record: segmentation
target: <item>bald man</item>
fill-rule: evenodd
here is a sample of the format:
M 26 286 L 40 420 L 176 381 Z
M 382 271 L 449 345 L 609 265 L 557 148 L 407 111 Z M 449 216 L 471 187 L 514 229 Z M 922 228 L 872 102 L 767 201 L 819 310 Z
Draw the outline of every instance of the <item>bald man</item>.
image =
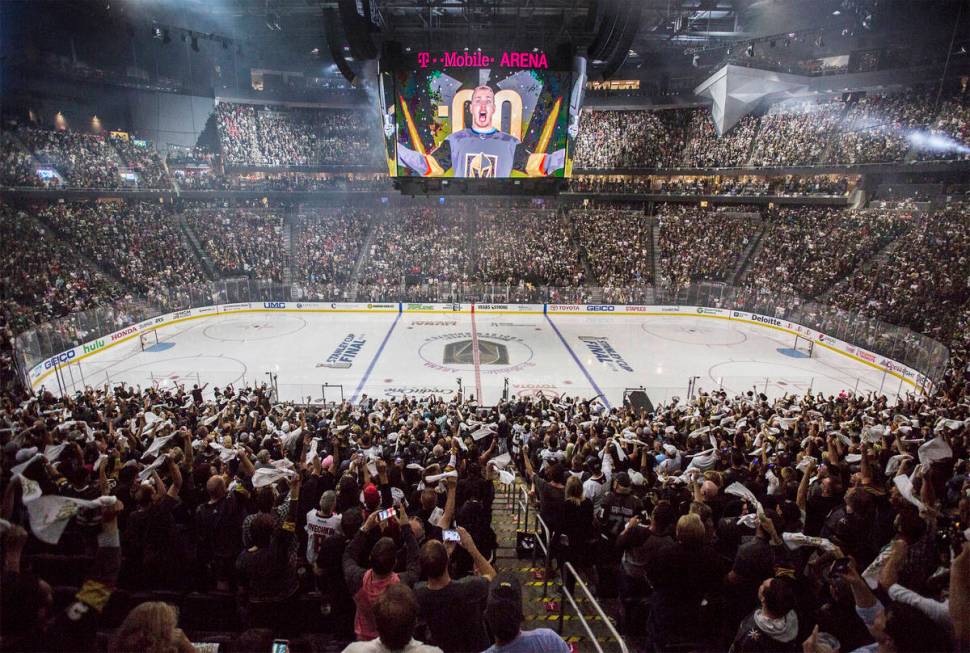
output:
M 227 484 L 222 476 L 214 475 L 205 483 L 209 501 L 196 509 L 196 537 L 200 564 L 206 568 L 211 582 L 221 591 L 228 591 L 231 587 L 236 558 L 242 549 L 242 524 L 247 514 L 248 494 L 244 491 L 227 492 Z
M 496 108 L 494 91 L 487 86 L 479 86 L 474 91 L 470 102 L 471 126 L 450 134 L 437 149 L 423 155 L 398 142 L 398 158 L 404 165 L 423 176 L 443 176 L 448 169 L 454 167 L 454 177 L 502 178 L 511 176 L 513 169 L 526 172 L 529 176 L 548 176 L 565 165 L 565 149 L 558 150 L 549 155 L 527 153 L 518 138 L 500 131 L 494 127 L 492 122 Z

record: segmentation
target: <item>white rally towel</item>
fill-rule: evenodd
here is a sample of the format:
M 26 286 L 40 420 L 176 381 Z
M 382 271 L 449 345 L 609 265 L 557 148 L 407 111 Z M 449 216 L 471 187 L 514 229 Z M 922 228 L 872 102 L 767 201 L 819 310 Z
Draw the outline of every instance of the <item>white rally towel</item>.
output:
M 286 469 L 281 469 L 274 467 L 256 469 L 252 477 L 252 483 L 254 488 L 258 488 L 274 484 L 281 479 L 285 479 L 293 478 L 297 475 L 294 471 Z
M 113 496 L 104 496 L 90 501 L 56 495 L 44 495 L 25 500 L 24 504 L 27 509 L 32 533 L 40 540 L 48 544 L 57 545 L 69 521 L 73 517 L 82 509 L 102 508 L 113 504 L 118 500 Z
M 826 551 L 833 551 L 837 548 L 831 541 L 825 538 L 808 536 L 802 533 L 793 532 L 791 533 L 787 532 L 782 534 L 782 538 L 788 549 L 793 550 L 803 547 L 816 547 Z
M 932 463 L 952 457 L 953 453 L 951 448 L 939 435 L 937 437 L 921 445 L 918 449 L 918 456 L 920 463 L 928 468 Z
M 141 458 L 144 459 L 153 456 L 158 456 L 164 446 L 177 435 L 174 433 L 169 435 L 161 437 L 156 437 Z
M 514 476 L 510 471 L 500 470 L 498 476 L 500 484 L 501 483 L 504 485 L 509 486 L 514 484 Z
M 501 470 L 506 468 L 511 462 L 511 456 L 508 452 L 497 456 L 488 461 L 487 463 L 495 466 Z
M 758 501 L 754 495 L 749 489 L 738 482 L 734 482 L 725 489 L 724 492 L 744 499 L 755 506 L 758 515 L 760 516 L 764 515 L 764 510 L 762 504 Z
M 470 434 L 473 440 L 478 441 L 484 438 L 493 434 L 494 432 L 490 425 L 479 428 Z
M 909 477 L 902 475 L 896 475 L 893 480 L 895 485 L 903 497 L 921 511 L 925 509 L 924 505 L 913 493 L 913 484 Z
M 67 442 L 56 445 L 46 445 L 43 456 L 50 462 L 55 462 L 67 447 L 68 443 Z
M 151 476 L 153 471 L 162 467 L 167 461 L 167 456 L 159 456 L 149 465 L 138 473 L 138 477 L 140 481 L 147 481 Z
M 454 470 L 446 472 L 440 474 L 427 476 L 424 480 L 428 483 L 434 483 L 445 478 L 452 477 L 457 478 L 458 472 Z
M 885 474 L 888 478 L 894 476 L 904 460 L 908 459 L 912 459 L 912 455 L 905 454 L 898 454 L 890 457 L 885 468 Z

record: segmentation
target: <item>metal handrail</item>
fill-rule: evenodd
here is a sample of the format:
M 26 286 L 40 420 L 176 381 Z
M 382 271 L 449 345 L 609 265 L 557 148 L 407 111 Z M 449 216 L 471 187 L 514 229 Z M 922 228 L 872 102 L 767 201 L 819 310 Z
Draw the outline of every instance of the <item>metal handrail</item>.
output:
M 545 543 L 539 538 L 537 533 L 535 539 L 536 543 L 541 546 L 545 555 L 543 581 L 543 588 L 542 597 L 546 599 L 548 592 L 548 588 L 551 565 L 551 551 L 552 543 L 550 530 L 537 509 L 535 513 L 536 524 L 541 525 L 545 535 Z M 533 549 L 533 568 L 535 565 L 535 546 Z
M 572 574 L 578 586 L 583 592 L 590 603 L 611 634 L 616 640 L 622 653 L 629 653 L 629 649 L 611 621 L 604 612 L 599 604 L 592 595 L 588 588 L 571 563 L 566 562 L 562 565 L 563 575 L 560 591 L 569 601 L 576 613 L 581 624 L 589 636 L 598 653 L 603 653 L 603 650 L 596 638 L 589 624 L 579 608 L 572 595 L 566 588 L 566 574 Z M 560 613 L 558 631 L 562 636 L 565 612 L 564 605 L 560 600 Z

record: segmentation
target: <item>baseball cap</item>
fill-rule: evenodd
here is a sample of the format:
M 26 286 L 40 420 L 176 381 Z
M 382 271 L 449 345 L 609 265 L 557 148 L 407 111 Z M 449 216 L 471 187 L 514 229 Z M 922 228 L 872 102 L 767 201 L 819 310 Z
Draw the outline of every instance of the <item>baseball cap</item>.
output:
M 632 482 L 629 474 L 626 471 L 616 474 L 615 479 L 616 483 L 621 487 L 625 488 L 629 488 Z
M 493 631 L 499 626 L 513 623 L 518 625 L 523 621 L 522 592 L 521 587 L 518 581 L 512 574 L 502 573 L 497 576 L 491 584 L 484 614 L 485 620 Z
M 368 507 L 376 506 L 380 501 L 380 492 L 374 484 L 370 483 L 363 489 L 364 501 Z

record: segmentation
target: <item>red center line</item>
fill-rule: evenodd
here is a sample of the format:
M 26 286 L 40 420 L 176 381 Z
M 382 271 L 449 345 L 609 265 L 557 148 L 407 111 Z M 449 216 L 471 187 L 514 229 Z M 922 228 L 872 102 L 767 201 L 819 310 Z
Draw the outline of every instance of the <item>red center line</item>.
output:
M 475 376 L 476 398 L 480 405 L 483 401 L 482 396 L 482 389 L 480 365 L 480 354 L 475 315 L 475 307 L 472 303 L 471 308 L 472 350 Z

